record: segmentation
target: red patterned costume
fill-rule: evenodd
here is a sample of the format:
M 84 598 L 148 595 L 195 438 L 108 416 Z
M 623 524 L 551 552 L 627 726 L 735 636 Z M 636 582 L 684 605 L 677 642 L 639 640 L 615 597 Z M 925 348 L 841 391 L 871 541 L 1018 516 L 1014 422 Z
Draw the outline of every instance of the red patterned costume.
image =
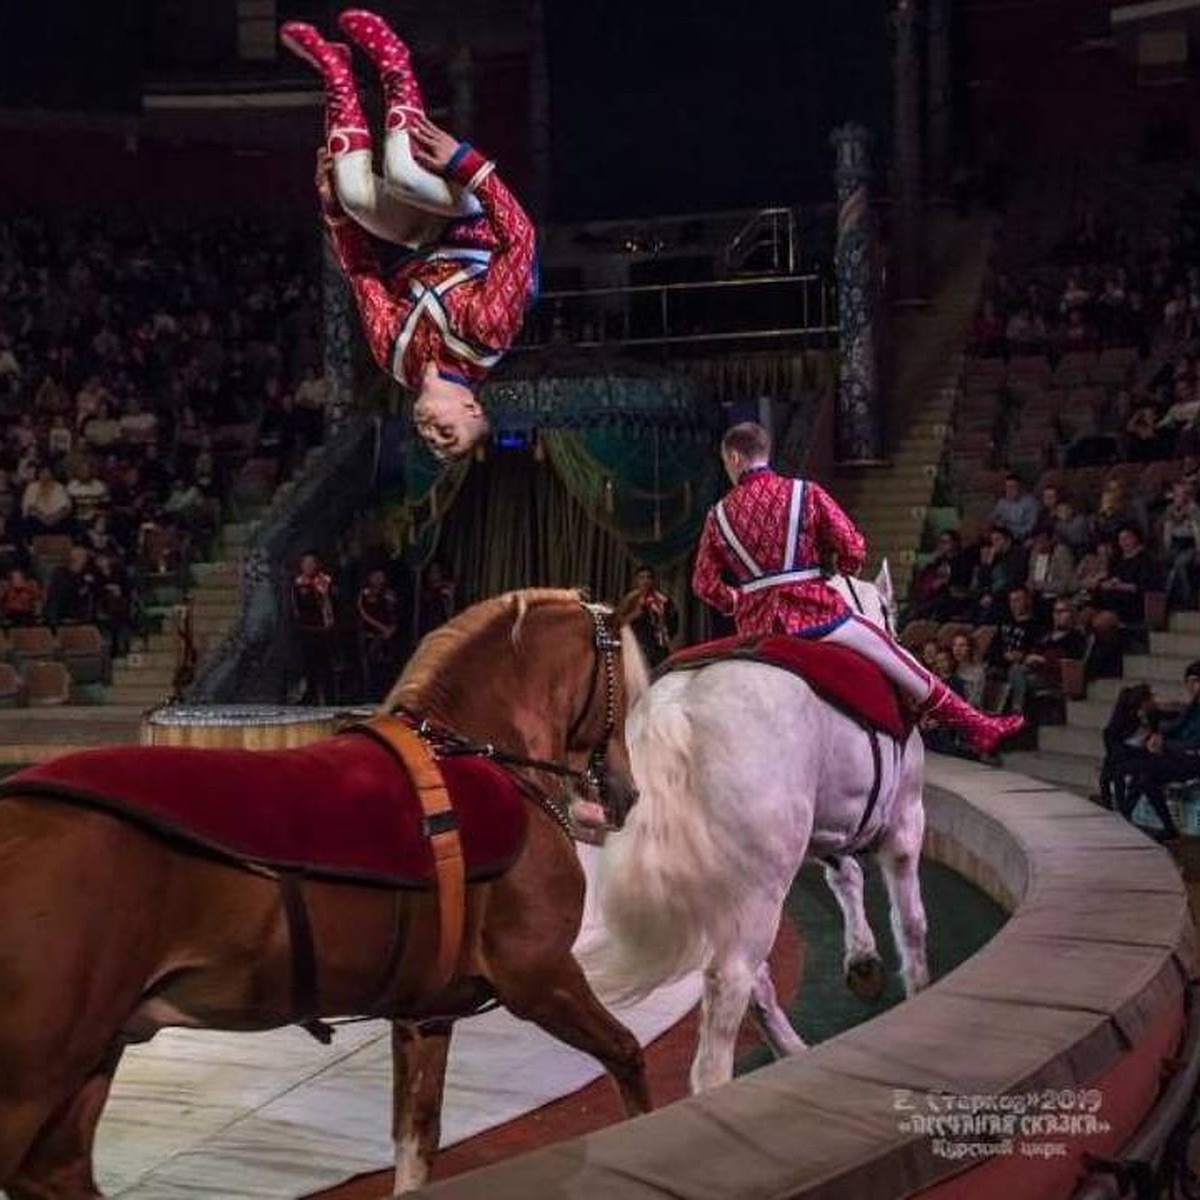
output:
M 991 717 L 972 708 L 879 627 L 850 610 L 843 597 L 825 582 L 821 565 L 835 556 L 837 569 L 852 574 L 862 568 L 866 542 L 854 522 L 817 483 L 779 476 L 763 464 L 744 470 L 735 486 L 708 514 L 694 565 L 693 587 L 698 597 L 734 619 L 740 636 L 786 634 L 828 641 L 849 647 L 876 664 L 903 694 L 923 706 L 924 714 L 963 730 L 979 753 L 991 752 L 1001 739 L 1021 727 L 1022 717 Z
M 442 379 L 469 386 L 479 383 L 514 341 L 535 288 L 535 231 L 530 219 L 484 157 L 466 143 L 461 143 L 439 178 L 417 162 L 411 150 L 409 129 L 424 115 L 424 101 L 411 65 L 409 50 L 379 16 L 353 9 L 338 17 L 342 30 L 365 52 L 379 72 L 387 112 L 382 177 L 374 175 L 371 137 L 351 67 L 351 54 L 346 44 L 326 42 L 312 26 L 291 22 L 280 31 L 284 44 L 322 73 L 326 94 L 326 145 L 337 201 L 325 200 L 325 219 L 336 255 L 352 289 L 372 353 L 381 367 L 414 391 L 419 391 L 431 365 Z
M 370 235 L 348 219 L 326 216 L 335 251 L 354 294 L 372 353 L 381 367 L 414 391 L 420 387 L 425 367 L 432 362 L 443 377 L 474 385 L 482 380 L 516 338 L 531 296 L 535 246 L 533 224 L 494 171 L 494 166 L 467 145 L 448 177 L 477 196 L 484 209 L 482 216 L 452 224 L 434 247 L 416 249 L 386 279 Z
M 851 520 L 820 486 L 811 482 L 785 478 L 764 467 L 747 471 L 735 488 L 708 514 L 696 560 L 692 586 L 699 597 L 724 614 L 735 618 L 739 634 L 752 635 L 778 633 L 819 636 L 846 620 L 851 614 L 843 597 L 825 584 L 819 565 L 836 553 L 839 569 L 852 574 L 862 568 L 866 542 Z M 735 588 L 722 581 L 723 572 L 740 581 Z

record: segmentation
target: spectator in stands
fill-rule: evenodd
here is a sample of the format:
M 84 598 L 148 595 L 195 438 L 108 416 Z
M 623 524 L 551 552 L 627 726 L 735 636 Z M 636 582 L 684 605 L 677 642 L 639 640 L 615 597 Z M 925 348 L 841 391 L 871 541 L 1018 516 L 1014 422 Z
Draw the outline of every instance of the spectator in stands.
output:
M 1113 561 L 1110 575 L 1099 584 L 1094 593 L 1094 599 L 1097 606 L 1113 613 L 1126 625 L 1142 625 L 1145 619 L 1145 592 L 1155 590 L 1160 583 L 1157 566 L 1146 552 L 1140 530 L 1132 525 L 1126 525 L 1118 533 L 1118 552 Z
M 1009 530 L 1016 541 L 1022 542 L 1031 534 L 1038 517 L 1038 506 L 1036 500 L 1025 488 L 1019 476 L 1010 472 L 1005 478 L 1003 496 L 997 500 L 991 515 L 992 522 Z
M 1063 660 L 1083 662 L 1087 652 L 1087 639 L 1080 630 L 1078 613 L 1069 599 L 1059 598 L 1053 605 L 1050 628 L 1035 643 L 1020 665 L 1019 673 L 1025 677 L 1019 687 L 1022 703 L 1030 693 L 1051 693 L 1060 694 L 1064 691 Z
M 1060 496 L 1054 508 L 1053 527 L 1055 540 L 1067 544 L 1076 560 L 1089 545 L 1091 539 L 1090 524 L 1086 515 L 1077 511 L 1073 502 L 1069 497 Z
M 36 580 L 28 576 L 22 569 L 14 567 L 8 572 L 0 586 L 0 617 L 6 625 L 36 625 L 41 618 L 43 603 L 42 589 Z
M 291 611 L 300 647 L 305 689 L 301 702 L 312 705 L 326 705 L 334 702 L 334 641 L 335 621 L 332 579 L 322 568 L 317 556 L 310 552 L 301 558 L 299 571 L 291 586 Z
M 1136 797 L 1128 797 L 1129 778 L 1137 774 L 1143 761 L 1148 755 L 1147 742 L 1155 730 L 1158 719 L 1151 688 L 1145 683 L 1121 689 L 1103 732 L 1105 755 L 1099 782 L 1101 799 L 1109 808 L 1129 819 Z
M 98 406 L 95 415 L 86 420 L 82 427 L 82 437 L 87 444 L 96 450 L 103 451 L 118 444 L 121 439 L 121 429 L 119 421 L 112 416 L 109 401 L 101 401 Z
M 73 446 L 74 437 L 66 422 L 65 416 L 57 413 L 52 419 L 51 426 L 47 434 L 47 448 L 49 457 L 53 461 L 64 458 L 70 454 Z
M 94 556 L 96 588 L 95 622 L 109 640 L 112 657 L 123 657 L 130 650 L 134 626 L 134 595 L 128 574 L 118 556 L 102 551 Z
M 76 519 L 80 525 L 88 525 L 96 514 L 106 508 L 110 502 L 110 491 L 104 481 L 96 477 L 94 466 L 90 459 L 81 459 L 66 486 L 66 490 L 72 502 Z
M 1094 542 L 1115 540 L 1121 528 L 1134 527 L 1144 539 L 1146 522 L 1143 508 L 1129 500 L 1124 482 L 1120 479 L 1110 478 L 1104 482 L 1099 505 L 1091 520 L 1091 536 Z
M 119 420 L 121 440 L 127 447 L 140 447 L 156 441 L 158 434 L 158 417 L 152 412 L 144 411 L 140 399 L 135 395 L 130 398 L 125 407 L 125 411 Z
M 441 563 L 435 560 L 428 563 L 423 572 L 418 600 L 418 636 L 422 637 L 447 621 L 454 615 L 456 586 L 454 580 L 448 577 Z
M 1192 484 L 1177 481 L 1173 486 L 1171 502 L 1163 513 L 1162 524 L 1162 545 L 1166 560 L 1170 563 L 1165 586 L 1168 606 L 1193 607 L 1195 599 L 1196 552 L 1200 542 L 1200 507 L 1196 504 Z
M 1008 617 L 1000 622 L 990 649 L 991 662 L 1003 675 L 1007 684 L 1010 708 L 1019 712 L 1024 710 L 1029 676 L 1024 667 L 1026 658 L 1043 639 L 1045 630 L 1034 614 L 1029 591 L 1024 587 L 1014 587 L 1007 595 Z
M 656 573 L 649 566 L 641 566 L 634 574 L 634 589 L 624 597 L 617 609 L 617 625 L 629 624 L 637 639 L 648 665 L 652 668 L 657 666 L 669 656 L 671 642 L 678 633 L 679 615 L 673 600 L 659 589 Z
M 24 520 L 25 536 L 30 539 L 41 534 L 66 534 L 71 532 L 73 509 L 72 501 L 65 487 L 53 475 L 49 466 L 43 464 L 38 469 L 36 479 L 26 487 L 22 500 L 22 513 Z
M 975 647 L 971 638 L 965 633 L 958 633 L 952 639 L 950 648 L 954 664 L 954 673 L 961 683 L 962 689 L 960 693 L 969 703 L 978 708 L 982 706 L 986 680 L 986 670 L 976 657 Z
M 1139 765 L 1134 779 L 1133 794 L 1142 793 L 1154 808 L 1163 826 L 1163 835 L 1166 840 L 1175 840 L 1179 834 L 1166 803 L 1165 789 L 1170 784 L 1200 777 L 1200 660 L 1186 667 L 1184 682 L 1189 701 L 1187 706 L 1178 717 L 1161 721 L 1158 728 L 1146 740 L 1147 756 Z
M 1015 543 L 1012 533 L 1007 528 L 998 526 L 991 530 L 989 544 L 982 550 L 976 576 L 980 620 L 989 623 L 998 623 L 1007 617 L 1006 599 L 1012 590 L 1024 587 L 1028 574 L 1028 559 L 1025 550 Z
M 1124 427 L 1124 455 L 1128 460 L 1138 462 L 1150 462 L 1163 456 L 1163 439 L 1158 426 L 1157 412 L 1152 404 L 1143 400 L 1135 406 Z
M 56 627 L 65 624 L 90 623 L 94 620 L 98 589 L 98 583 L 91 557 L 85 548 L 76 545 L 71 550 L 66 564 L 57 568 L 51 576 L 46 602 L 46 614 L 50 624 Z
M 1069 546 L 1055 536 L 1052 526 L 1041 525 L 1035 528 L 1031 541 L 1027 581 L 1027 586 L 1033 597 L 1035 611 L 1040 619 L 1047 620 L 1057 596 L 1070 594 L 1075 566 L 1074 557 Z
M 922 738 L 927 748 L 935 752 L 970 758 L 976 757 L 967 748 L 965 743 L 956 731 L 941 725 L 934 719 L 923 719 L 920 725 Z M 955 659 L 950 650 L 939 646 L 934 653 L 931 669 L 951 690 L 961 697 L 966 697 L 966 685 L 957 672 Z
M 398 661 L 400 606 L 396 593 L 388 586 L 385 571 L 377 567 L 368 574 L 366 585 L 359 591 L 356 607 L 363 676 L 368 699 L 375 701 L 385 696 L 394 682 Z
M 913 584 L 914 605 L 910 615 L 910 619 L 952 620 L 965 615 L 974 608 L 973 579 L 978 560 L 978 550 L 965 551 L 962 546 L 960 533 L 956 530 L 944 530 L 938 537 L 936 550 L 933 559 L 918 571 Z

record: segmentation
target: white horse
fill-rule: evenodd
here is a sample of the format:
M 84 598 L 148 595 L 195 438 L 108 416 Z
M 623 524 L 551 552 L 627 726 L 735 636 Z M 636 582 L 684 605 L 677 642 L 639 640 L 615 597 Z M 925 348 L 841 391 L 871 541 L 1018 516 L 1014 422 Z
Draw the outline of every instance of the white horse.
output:
M 767 962 L 789 890 L 804 859 L 819 858 L 845 919 L 845 970 L 859 994 L 883 982 L 883 971 L 863 904 L 863 873 L 852 852 L 869 848 L 879 861 L 889 893 L 892 926 L 908 995 L 927 985 L 926 922 L 917 872 L 924 831 L 923 746 L 915 729 L 903 745 L 866 730 L 818 696 L 806 682 L 783 670 L 747 661 L 729 661 L 665 675 L 631 701 L 626 733 L 639 796 L 621 832 L 609 836 L 599 863 L 599 897 L 606 933 L 580 950 L 589 977 L 600 994 L 611 1001 L 635 999 L 693 970 L 704 967 L 702 1022 L 690 1080 L 694 1093 L 731 1079 L 736 1035 L 748 1005 L 765 1041 L 778 1056 L 805 1048 L 776 999 Z M 885 564 L 874 584 L 840 579 L 832 581 L 856 609 L 885 628 L 890 624 L 891 581 Z

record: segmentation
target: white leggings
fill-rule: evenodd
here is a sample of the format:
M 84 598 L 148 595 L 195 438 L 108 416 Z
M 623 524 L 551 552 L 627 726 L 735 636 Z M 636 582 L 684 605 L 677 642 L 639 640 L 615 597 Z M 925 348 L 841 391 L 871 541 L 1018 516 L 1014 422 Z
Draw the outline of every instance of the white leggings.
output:
M 857 614 L 853 615 L 835 629 L 818 640 L 848 647 L 877 664 L 892 683 L 903 693 L 915 701 L 922 702 L 928 698 L 934 686 L 934 677 L 906 650 L 880 628 Z
M 477 216 L 482 210 L 477 198 L 459 186 L 451 184 L 421 167 L 412 155 L 409 133 L 396 129 L 388 132 L 385 139 L 383 178 L 374 173 L 371 150 L 363 149 L 335 155 L 333 165 L 335 189 L 343 209 L 359 224 L 374 236 L 394 244 L 421 245 L 436 240 L 447 218 Z

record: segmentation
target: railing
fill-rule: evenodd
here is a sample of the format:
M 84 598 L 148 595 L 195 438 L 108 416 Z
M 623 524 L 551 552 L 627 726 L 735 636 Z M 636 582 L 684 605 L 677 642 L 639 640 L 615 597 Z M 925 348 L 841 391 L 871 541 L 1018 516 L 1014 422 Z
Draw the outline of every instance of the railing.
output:
M 818 274 L 791 275 L 643 285 L 595 289 L 557 290 L 544 293 L 527 323 L 518 351 L 565 344 L 578 348 L 608 346 L 669 348 L 720 342 L 803 340 L 824 342 L 837 335 L 837 297 L 833 280 Z
M 728 276 L 775 274 L 795 274 L 796 266 L 797 234 L 795 212 L 790 208 L 777 207 L 763 210 L 753 215 L 731 240 L 722 255 L 722 274 Z

